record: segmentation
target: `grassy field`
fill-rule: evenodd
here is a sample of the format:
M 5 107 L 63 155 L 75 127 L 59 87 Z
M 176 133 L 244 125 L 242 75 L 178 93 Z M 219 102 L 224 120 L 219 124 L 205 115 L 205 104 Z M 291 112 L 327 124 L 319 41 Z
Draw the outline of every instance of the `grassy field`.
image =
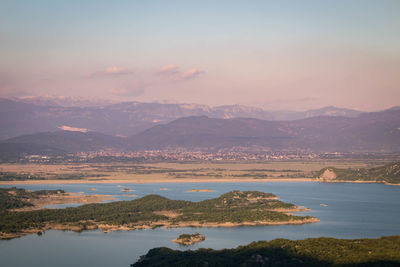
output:
M 68 182 L 139 182 L 143 183 L 148 182 L 175 182 L 218 181 L 256 181 L 282 179 L 314 179 L 314 173 L 327 166 L 334 166 L 338 168 L 360 168 L 374 166 L 370 163 L 357 161 L 334 161 L 280 161 L 247 163 L 249 162 L 193 163 L 158 163 L 140 164 L 118 163 L 68 164 L 56 164 L 52 165 L 36 164 L 0 164 L 0 183 L 5 183 L 25 181 L 33 181 L 44 183 L 51 181 Z

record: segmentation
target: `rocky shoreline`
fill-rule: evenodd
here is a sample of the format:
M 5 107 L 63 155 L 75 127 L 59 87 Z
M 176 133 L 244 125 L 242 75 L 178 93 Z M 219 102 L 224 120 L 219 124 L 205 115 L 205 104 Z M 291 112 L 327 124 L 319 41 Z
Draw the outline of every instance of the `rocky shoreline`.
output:
M 92 221 L 81 222 L 78 224 L 48 224 L 41 228 L 31 228 L 15 233 L 0 233 L 0 239 L 11 239 L 21 237 L 26 235 L 33 234 L 40 232 L 44 232 L 47 230 L 56 230 L 80 232 L 88 230 L 94 230 L 98 229 L 106 233 L 113 231 L 125 231 L 145 229 L 154 229 L 162 226 L 165 229 L 173 228 L 190 227 L 202 228 L 207 227 L 213 228 L 218 227 L 227 227 L 256 226 L 281 225 L 299 225 L 303 224 L 316 223 L 320 221 L 319 219 L 313 217 L 301 220 L 279 221 L 278 222 L 272 221 L 260 221 L 236 223 L 232 222 L 216 223 L 201 223 L 196 221 L 173 224 L 167 221 L 161 221 L 148 224 L 122 225 L 113 225 L 101 223 L 97 223 Z

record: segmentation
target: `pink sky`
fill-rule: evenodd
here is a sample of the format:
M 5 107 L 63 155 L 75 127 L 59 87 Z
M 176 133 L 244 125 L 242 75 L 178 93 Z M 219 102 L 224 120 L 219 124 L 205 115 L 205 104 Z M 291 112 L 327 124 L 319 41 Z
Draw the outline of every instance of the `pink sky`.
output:
M 150 4 L 138 3 L 124 3 L 114 6 L 109 2 L 93 6 L 72 1 L 66 4 L 48 3 L 37 1 L 22 6 L 10 1 L 5 1 L 0 12 L 3 21 L 0 25 L 0 97 L 32 95 L 56 95 L 101 99 L 194 103 L 213 105 L 242 104 L 262 107 L 266 109 L 281 109 L 302 110 L 330 105 L 365 110 L 377 110 L 400 104 L 400 4 L 395 1 L 362 1 L 336 1 L 332 4 L 309 0 L 300 5 L 295 2 L 267 3 L 261 1 L 250 4 L 239 1 L 217 3 L 210 1 L 190 5 L 173 1 L 167 5 L 161 1 Z

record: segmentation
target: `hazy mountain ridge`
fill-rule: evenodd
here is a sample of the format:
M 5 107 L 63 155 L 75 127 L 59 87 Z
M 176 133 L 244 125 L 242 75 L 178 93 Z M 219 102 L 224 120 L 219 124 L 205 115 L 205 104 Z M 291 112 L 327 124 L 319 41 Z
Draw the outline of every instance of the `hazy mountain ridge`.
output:
M 0 142 L 0 159 L 8 159 L 17 158 L 23 155 L 65 155 L 66 151 L 52 147 L 44 146 L 46 145 L 40 145 L 32 143 L 12 143 Z
M 283 149 L 296 150 L 300 149 L 314 151 L 400 151 L 400 111 L 394 110 L 389 110 L 381 112 L 366 113 L 354 118 L 324 116 L 292 121 L 269 121 L 245 118 L 225 119 L 219 119 L 204 117 L 192 117 L 179 119 L 167 124 L 154 127 L 134 136 L 129 138 L 133 149 L 159 149 L 169 147 L 181 147 L 192 148 L 196 147 L 223 148 L 244 146 L 246 147 L 257 146 L 275 150 Z
M 52 106 L 75 107 L 83 107 L 98 106 L 102 106 L 112 104 L 116 102 L 108 99 L 87 98 L 75 97 L 59 96 L 45 95 L 40 96 L 28 96 L 11 98 L 13 101 L 42 106 Z
M 46 148 L 61 152 L 62 151 L 66 153 L 72 153 L 86 151 L 93 151 L 110 148 L 115 149 L 121 149 L 125 146 L 125 142 L 124 138 L 117 137 L 94 132 L 88 132 L 62 131 L 57 131 L 55 132 L 46 132 L 29 135 L 25 135 L 5 140 L 0 143 L 1 146 L 7 146 L 4 144 L 12 144 L 21 146 L 26 145 L 27 147 L 34 146 L 39 146 L 40 151 Z
M 39 152 L 51 148 L 57 151 L 64 151 L 70 153 L 82 151 L 92 151 L 104 149 L 112 149 L 129 151 L 142 150 L 157 150 L 171 148 L 204 149 L 211 150 L 239 148 L 259 148 L 265 150 L 306 150 L 316 152 L 400 152 L 400 110 L 395 109 L 380 112 L 366 113 L 355 118 L 322 116 L 292 121 L 269 121 L 251 118 L 240 118 L 226 119 L 210 118 L 206 116 L 195 116 L 178 119 L 166 124 L 157 125 L 138 134 L 125 138 L 107 135 L 91 131 L 87 132 L 62 131 L 38 133 L 4 140 L 0 144 L 23 144 L 41 146 Z M 15 148 L 21 152 L 21 145 Z
M 216 118 L 235 118 L 242 117 L 269 120 L 291 120 L 323 115 L 340 115 L 353 117 L 361 112 L 358 111 L 329 107 L 304 112 L 286 111 L 268 111 L 258 108 L 238 105 L 211 107 L 205 105 L 191 104 L 165 104 L 155 103 L 125 102 L 105 105 L 78 106 L 86 101 L 73 102 L 65 106 L 59 105 L 61 100 L 53 101 L 30 98 L 21 100 L 0 99 L 0 139 L 4 139 L 38 132 L 55 131 L 62 126 L 81 128 L 112 135 L 130 136 L 162 123 L 167 123 L 182 117 L 197 116 L 206 116 Z

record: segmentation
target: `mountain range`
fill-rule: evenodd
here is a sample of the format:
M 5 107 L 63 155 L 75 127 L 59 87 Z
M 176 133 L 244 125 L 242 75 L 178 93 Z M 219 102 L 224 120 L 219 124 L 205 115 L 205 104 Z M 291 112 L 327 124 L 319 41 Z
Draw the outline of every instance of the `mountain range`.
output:
M 97 103 L 81 101 L 70 99 L 66 102 L 59 99 L 23 98 L 25 99 L 0 99 L 0 140 L 28 134 L 33 134 L 39 132 L 54 132 L 64 127 L 79 128 L 111 135 L 130 136 L 141 132 L 154 126 L 167 123 L 183 117 L 196 116 L 206 116 L 212 118 L 228 119 L 233 118 L 254 118 L 263 120 L 278 121 L 295 120 L 319 116 L 334 116 L 355 117 L 362 113 L 355 110 L 330 107 L 299 112 L 295 111 L 268 111 L 258 108 L 239 105 L 210 107 L 205 105 L 191 104 L 171 104 L 128 102 L 109 104 L 103 102 Z
M 219 119 L 202 116 L 183 118 L 164 125 L 158 125 L 128 138 L 128 142 L 133 149 L 157 149 L 169 147 L 204 148 L 204 147 L 217 149 L 237 147 L 260 147 L 273 150 L 283 150 L 338 151 L 400 151 L 400 110 L 393 109 L 385 111 L 361 114 L 355 118 L 323 116 L 291 121 L 269 121 L 250 118 Z
M 22 144 L 26 145 L 28 154 L 33 146 L 40 151 L 46 151 L 72 153 L 82 151 L 91 151 L 109 148 L 126 151 L 174 148 L 203 149 L 212 150 L 238 148 L 261 148 L 265 150 L 306 150 L 316 152 L 400 152 L 400 108 L 394 108 L 379 112 L 362 113 L 355 117 L 333 116 L 321 116 L 289 121 L 275 121 L 252 118 L 235 118 L 225 119 L 202 116 L 192 116 L 180 118 L 167 123 L 156 125 L 138 133 L 133 134 L 128 137 L 119 137 L 80 129 L 72 131 L 41 132 L 7 139 L 0 142 L 0 151 L 12 151 L 14 146 L 21 154 Z M 106 120 L 103 127 L 108 125 Z

